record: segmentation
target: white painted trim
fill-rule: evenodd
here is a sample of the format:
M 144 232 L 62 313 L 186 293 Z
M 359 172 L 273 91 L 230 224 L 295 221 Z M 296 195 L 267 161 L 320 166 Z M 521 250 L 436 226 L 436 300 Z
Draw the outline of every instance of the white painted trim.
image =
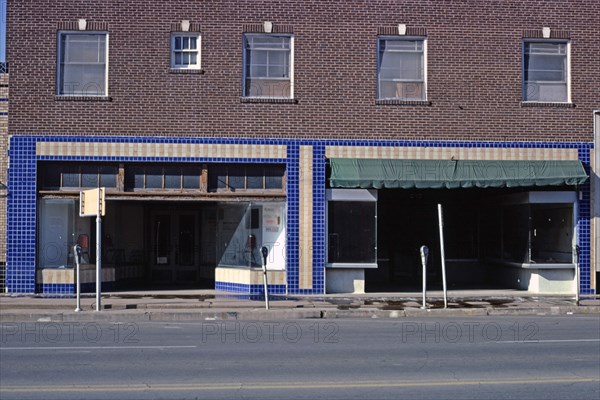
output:
M 568 203 L 573 204 L 577 202 L 577 193 L 574 191 L 564 191 L 552 192 L 546 191 L 548 192 L 527 192 L 504 196 L 503 199 L 502 204 L 506 205 L 517 204 L 528 204 L 532 203 L 536 204 L 543 203 Z
M 405 99 L 393 98 L 386 98 L 381 96 L 380 81 L 379 77 L 381 61 L 380 56 L 381 42 L 384 40 L 411 41 L 423 41 L 423 79 L 424 95 L 422 99 L 408 100 L 406 101 L 427 101 L 428 97 L 428 89 L 427 78 L 428 70 L 427 65 L 428 61 L 427 52 L 427 37 L 421 36 L 405 36 L 381 35 L 377 36 L 376 55 L 376 67 L 377 71 L 376 78 L 376 96 L 377 100 L 398 100 L 402 101 Z
M 567 39 L 548 39 L 526 38 L 522 40 L 522 57 L 521 55 L 522 73 L 521 79 L 522 85 L 522 90 L 521 103 L 540 103 L 563 104 L 572 104 L 571 95 L 571 41 Z M 567 97 L 567 101 L 555 101 L 533 100 L 525 100 L 526 96 L 525 79 L 525 47 L 526 43 L 541 43 L 539 42 L 556 43 L 563 43 L 567 45 L 566 48 L 567 64 L 566 69 Z
M 592 243 L 595 247 L 595 261 L 595 271 L 600 273 L 600 110 L 594 110 L 593 114 L 594 138 L 594 152 L 595 158 L 594 169 L 591 174 L 590 178 L 592 181 L 593 194 L 594 201 L 592 205 L 592 216 L 595 226 L 594 237 L 590 239 L 596 243 Z M 596 290 L 598 293 L 600 282 L 596 282 Z
M 170 39 L 170 68 L 174 70 L 197 70 L 201 69 L 202 47 L 202 36 L 200 33 L 192 32 L 171 32 Z M 175 36 L 184 37 L 192 37 L 196 38 L 197 42 L 197 64 L 188 66 L 176 66 L 174 53 L 175 53 Z
M 575 269 L 576 266 L 575 263 L 563 263 L 565 264 L 557 263 L 525 263 L 513 262 L 500 259 L 493 259 L 490 261 L 509 267 L 528 269 Z
M 567 101 L 568 103 L 572 103 L 571 79 L 571 42 L 567 40 L 567 94 Z
M 374 269 L 378 268 L 378 264 L 376 263 L 327 263 L 326 266 L 328 268 L 349 269 Z
M 243 98 L 258 99 L 294 99 L 294 35 L 289 33 L 243 33 L 242 38 L 242 82 L 241 80 L 242 88 L 241 92 Z M 289 37 L 290 41 L 289 77 L 290 83 L 290 93 L 289 97 L 273 96 L 249 96 L 246 92 L 246 70 L 247 56 L 246 54 L 247 38 L 253 36 Z
M 353 201 L 372 202 L 376 202 L 378 198 L 377 190 L 371 189 L 326 189 L 326 201 Z
M 57 32 L 56 41 L 57 39 L 56 54 L 56 72 L 55 95 L 63 97 L 109 97 L 109 49 L 110 45 L 109 40 L 109 33 L 105 31 L 71 31 L 67 30 Z M 61 94 L 60 91 L 61 79 L 60 81 L 61 65 L 62 39 L 63 35 L 105 35 L 105 81 L 104 94 L 100 95 L 76 94 Z
M 294 47 L 294 36 L 290 34 L 290 61 L 289 59 L 290 65 L 290 98 L 294 100 L 294 54 L 295 56 Z

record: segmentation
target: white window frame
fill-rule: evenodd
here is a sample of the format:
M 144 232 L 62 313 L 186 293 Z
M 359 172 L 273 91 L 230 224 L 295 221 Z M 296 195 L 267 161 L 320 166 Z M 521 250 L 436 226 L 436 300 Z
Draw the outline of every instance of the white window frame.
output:
M 600 273 L 600 149 L 600 110 L 595 110 L 593 115 L 594 119 L 594 147 L 595 149 L 593 174 L 590 174 L 590 179 L 592 184 L 593 206 L 593 230 L 594 234 L 590 240 L 595 241 L 595 256 L 592 260 L 596 266 L 595 271 Z M 596 291 L 598 292 L 600 288 L 600 282 L 596 281 Z
M 524 39 L 522 45 L 522 102 L 527 103 L 545 103 L 568 104 L 572 103 L 571 96 L 571 44 L 570 40 L 562 39 Z M 525 57 L 526 53 L 525 50 L 527 43 L 541 43 L 562 44 L 566 44 L 566 74 L 567 96 L 565 101 L 530 100 L 526 100 L 526 83 L 525 78 L 526 74 L 525 63 Z M 554 81 L 544 81 L 547 82 L 556 82 Z
M 427 101 L 428 97 L 428 83 L 427 79 L 428 73 L 428 53 L 427 38 L 422 36 L 377 36 L 377 56 L 376 54 L 377 61 L 377 91 L 376 95 L 378 100 L 387 100 L 410 101 Z M 423 44 L 423 98 L 419 99 L 391 98 L 381 96 L 380 83 L 381 83 L 380 78 L 381 56 L 380 58 L 381 50 L 381 43 L 386 40 L 395 41 L 421 41 Z
M 170 38 L 170 65 L 171 69 L 179 70 L 183 70 L 190 69 L 197 70 L 201 69 L 201 50 L 202 46 L 201 35 L 200 33 L 178 32 L 172 32 Z M 175 59 L 175 53 L 177 52 L 197 53 L 197 63 L 193 65 L 180 65 L 176 64 Z M 197 46 L 195 50 L 186 50 L 176 51 L 175 46 L 175 39 L 178 37 L 195 38 Z
M 104 31 L 59 31 L 57 37 L 57 46 L 56 91 L 56 96 L 67 97 L 108 97 L 109 93 L 109 33 Z M 63 49 L 62 42 L 62 38 L 66 35 L 105 35 L 105 85 L 103 94 L 89 94 L 61 93 L 61 88 L 62 84 L 61 79 L 61 57 Z
M 294 36 L 291 34 L 279 34 L 257 33 L 244 33 L 242 43 L 242 97 L 246 98 L 269 99 L 294 99 Z M 247 37 L 257 36 L 284 37 L 289 38 L 290 42 L 289 71 L 289 78 L 290 92 L 289 96 L 251 96 L 246 93 L 246 80 L 247 78 L 246 73 L 247 53 L 246 49 L 247 45 Z

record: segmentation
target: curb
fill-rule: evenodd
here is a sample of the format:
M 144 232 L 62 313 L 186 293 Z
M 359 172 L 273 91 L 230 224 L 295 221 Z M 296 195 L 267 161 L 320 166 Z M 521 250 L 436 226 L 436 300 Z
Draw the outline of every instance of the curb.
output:
M 549 307 L 501 309 L 494 308 L 421 309 L 417 308 L 408 308 L 401 310 L 385 310 L 369 308 L 360 308 L 347 310 L 331 309 L 274 309 L 270 310 L 256 309 L 234 310 L 212 310 L 208 309 L 168 311 L 160 309 L 141 312 L 133 310 L 129 312 L 122 310 L 105 310 L 101 312 L 89 311 L 78 313 L 73 311 L 52 313 L 40 311 L 26 313 L 4 312 L 0 313 L 0 323 L 21 322 L 105 322 L 128 321 L 134 322 L 151 321 L 162 321 L 166 322 L 181 321 L 238 320 L 285 320 L 308 319 L 347 319 L 382 318 L 386 319 L 409 318 L 438 317 L 507 316 L 540 316 L 551 315 L 600 314 L 600 306 L 553 306 Z

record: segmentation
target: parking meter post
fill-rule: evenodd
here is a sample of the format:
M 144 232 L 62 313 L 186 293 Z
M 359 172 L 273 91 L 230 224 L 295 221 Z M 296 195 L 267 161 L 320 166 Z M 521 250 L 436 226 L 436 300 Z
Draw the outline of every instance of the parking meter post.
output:
M 268 249 L 265 245 L 261 249 L 261 251 L 263 259 L 263 283 L 264 287 L 265 305 L 267 310 L 269 310 L 269 302 L 267 272 L 267 265 Z
M 80 295 L 80 265 L 81 245 L 77 244 L 73 246 L 76 264 L 76 307 L 75 312 L 80 312 L 81 310 Z
M 579 263 L 580 255 L 580 249 L 579 245 L 575 245 L 575 254 L 576 258 L 575 269 L 576 299 L 576 304 L 579 305 L 580 301 L 580 261 Z
M 426 269 L 429 252 L 429 250 L 427 246 L 423 245 L 420 249 L 421 258 L 422 264 L 422 292 L 423 290 L 422 297 L 422 305 L 421 309 L 425 309 L 427 308 L 426 303 Z
M 442 271 L 443 286 L 444 308 L 447 308 L 447 288 L 446 273 L 445 252 L 444 239 L 443 220 L 443 216 L 442 205 L 438 204 L 439 229 L 440 243 L 440 251 Z

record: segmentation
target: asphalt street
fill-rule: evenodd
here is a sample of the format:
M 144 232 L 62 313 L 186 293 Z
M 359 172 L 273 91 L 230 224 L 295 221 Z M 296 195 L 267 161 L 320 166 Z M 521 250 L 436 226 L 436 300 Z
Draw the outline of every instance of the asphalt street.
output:
M 2 323 L 0 333 L 0 399 L 244 399 L 483 399 L 600 399 L 600 314 L 538 317 L 484 317 L 456 318 L 265 321 L 215 321 L 169 323 L 149 322 L 90 323 L 74 322 Z

